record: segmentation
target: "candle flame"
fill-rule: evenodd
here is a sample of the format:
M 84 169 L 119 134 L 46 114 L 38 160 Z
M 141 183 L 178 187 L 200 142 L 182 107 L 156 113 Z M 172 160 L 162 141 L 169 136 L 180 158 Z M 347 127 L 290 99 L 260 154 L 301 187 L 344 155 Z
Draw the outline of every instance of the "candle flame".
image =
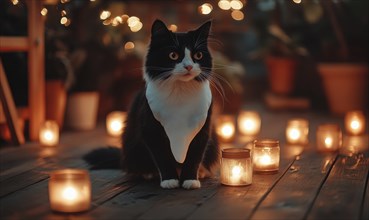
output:
M 324 141 L 327 148 L 331 148 L 332 147 L 333 139 L 330 137 L 326 137 Z
M 236 177 L 240 177 L 241 175 L 241 168 L 242 170 L 241 166 L 237 165 L 233 167 L 232 170 L 232 176 Z
M 221 133 L 223 137 L 228 138 L 232 137 L 234 133 L 234 128 L 232 124 L 231 123 L 228 123 L 224 124 L 221 128 Z
M 48 130 L 46 131 L 45 131 L 43 135 L 45 139 L 46 140 L 50 141 L 54 139 L 54 135 L 52 131 Z
M 350 127 L 354 130 L 355 130 L 359 129 L 360 125 L 359 121 L 355 120 L 354 120 L 350 123 Z
M 291 129 L 289 133 L 290 138 L 294 140 L 296 140 L 300 138 L 300 134 L 301 135 L 299 130 L 297 129 Z
M 263 155 L 262 157 L 261 155 L 260 162 L 265 165 L 270 164 L 271 164 L 271 157 L 268 155 Z
M 77 197 L 77 192 L 75 188 L 68 186 L 70 187 L 67 187 L 63 190 L 62 195 L 63 198 L 67 200 L 72 201 L 76 199 Z

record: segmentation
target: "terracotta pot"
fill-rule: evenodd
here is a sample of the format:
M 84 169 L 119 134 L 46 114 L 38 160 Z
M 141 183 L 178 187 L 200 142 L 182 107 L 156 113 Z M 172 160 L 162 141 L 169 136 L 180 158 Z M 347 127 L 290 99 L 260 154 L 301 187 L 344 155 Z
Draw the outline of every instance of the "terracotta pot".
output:
M 66 126 L 73 129 L 82 130 L 90 130 L 95 128 L 96 126 L 98 107 L 99 97 L 99 93 L 95 91 L 91 92 L 77 92 L 69 95 L 67 104 L 66 115 Z
M 46 102 L 46 119 L 48 120 L 52 120 L 56 121 L 60 129 L 62 129 L 64 123 L 64 119 L 66 104 L 67 95 L 64 82 L 61 80 L 47 80 L 45 84 L 46 98 L 45 96 Z
M 268 56 L 265 61 L 268 72 L 268 80 L 271 92 L 281 95 L 289 95 L 293 92 L 295 83 L 295 74 L 297 63 L 297 61 L 291 58 L 284 57 L 280 57 Z
M 340 115 L 344 115 L 347 111 L 358 110 L 364 110 L 367 108 L 368 100 L 368 64 L 336 63 L 322 63 L 318 65 L 319 72 L 322 76 L 325 92 L 330 110 L 333 114 Z

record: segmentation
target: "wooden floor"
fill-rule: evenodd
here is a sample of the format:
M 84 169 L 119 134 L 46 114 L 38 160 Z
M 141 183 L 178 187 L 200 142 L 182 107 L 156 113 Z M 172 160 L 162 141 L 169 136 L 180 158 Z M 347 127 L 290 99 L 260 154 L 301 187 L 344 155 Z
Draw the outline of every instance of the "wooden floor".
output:
M 343 219 L 348 220 L 369 219 L 369 186 L 368 182 L 369 168 L 368 135 L 358 138 L 365 142 L 360 152 L 348 154 L 346 143 L 341 152 L 326 154 L 315 152 L 315 132 L 319 123 L 330 122 L 339 123 L 343 129 L 343 118 L 311 112 L 271 112 L 258 105 L 249 105 L 246 109 L 258 110 L 262 118 L 262 128 L 259 137 L 280 139 L 281 145 L 281 161 L 279 173 L 270 175 L 254 174 L 252 185 L 241 187 L 231 187 L 221 185 L 218 177 L 202 180 L 202 188 L 197 190 L 186 190 L 182 189 L 166 190 L 160 188 L 158 181 L 144 182 L 131 182 L 120 170 L 100 170 L 90 171 L 92 186 L 92 205 L 89 211 L 78 214 L 60 214 L 51 211 L 48 200 L 48 190 L 49 172 L 63 168 L 79 168 L 88 169 L 88 165 L 81 159 L 82 155 L 96 148 L 108 145 L 119 146 L 119 139 L 106 136 L 103 124 L 93 131 L 83 132 L 62 132 L 59 146 L 52 148 L 45 148 L 36 143 L 28 143 L 19 147 L 0 147 L 0 209 L 1 219 L 144 219 L 294 219 Z M 309 145 L 305 147 L 291 146 L 286 145 L 284 134 L 287 120 L 294 117 L 304 117 L 310 121 Z M 351 137 L 345 136 L 344 143 Z

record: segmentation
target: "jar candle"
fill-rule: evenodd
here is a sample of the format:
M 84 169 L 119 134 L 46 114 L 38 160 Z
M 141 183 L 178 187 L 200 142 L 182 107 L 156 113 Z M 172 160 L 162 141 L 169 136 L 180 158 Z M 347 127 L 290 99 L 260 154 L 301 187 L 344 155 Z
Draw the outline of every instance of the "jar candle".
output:
M 243 148 L 226 148 L 222 150 L 221 171 L 221 183 L 225 185 L 235 186 L 239 186 L 250 185 L 252 182 L 252 164 L 250 156 L 250 150 Z
M 342 133 L 340 127 L 336 124 L 323 124 L 318 126 L 316 134 L 317 148 L 318 151 L 337 151 L 341 145 L 342 141 Z
M 236 129 L 235 128 L 235 117 L 232 115 L 219 115 L 216 121 L 216 132 L 221 142 L 230 142 L 234 140 L 235 136 Z
M 261 123 L 261 119 L 259 113 L 255 111 L 241 111 L 238 117 L 237 123 L 238 125 L 239 132 L 244 135 L 253 136 L 257 135 L 260 131 Z
M 293 144 L 300 144 L 304 145 L 308 143 L 308 142 L 309 122 L 307 120 L 303 119 L 295 118 L 297 119 L 292 119 L 287 122 L 286 133 L 286 139 L 288 143 Z
M 44 146 L 54 146 L 58 144 L 59 140 L 59 127 L 56 121 L 48 120 L 40 127 L 39 138 L 40 144 Z
M 51 172 L 50 176 L 49 185 L 49 196 L 50 206 L 53 211 L 72 213 L 85 211 L 90 208 L 91 198 L 91 185 L 89 175 L 87 170 L 73 169 L 65 169 Z
M 364 134 L 365 130 L 365 120 L 366 120 L 363 112 L 361 111 L 350 111 L 345 114 L 345 120 L 344 118 L 345 124 L 345 129 L 348 134 L 355 135 L 359 135 Z
M 253 155 L 253 170 L 257 173 L 273 173 L 278 172 L 279 168 L 280 156 L 280 147 L 279 142 L 278 140 L 268 139 L 263 139 L 259 140 L 255 140 L 254 142 Z
M 127 115 L 127 113 L 126 112 L 118 111 L 113 111 L 107 115 L 106 123 L 106 127 L 108 134 L 112 136 L 119 137 L 122 135 L 125 126 L 125 122 Z

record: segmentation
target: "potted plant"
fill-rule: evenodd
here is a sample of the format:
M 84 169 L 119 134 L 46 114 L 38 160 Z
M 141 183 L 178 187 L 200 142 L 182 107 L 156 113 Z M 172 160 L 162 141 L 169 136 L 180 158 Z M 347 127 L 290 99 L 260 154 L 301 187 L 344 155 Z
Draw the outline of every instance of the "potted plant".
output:
M 368 105 L 368 40 L 368 19 L 367 15 L 368 1 L 356 1 L 354 0 L 335 2 L 329 0 L 325 1 L 321 0 L 316 7 L 321 7 L 323 12 L 322 17 L 319 22 L 322 31 L 320 32 L 321 40 L 320 44 L 321 48 L 318 66 L 318 70 L 321 75 L 330 112 L 337 115 L 342 115 L 351 110 L 362 110 L 367 109 Z M 306 13 L 313 13 L 308 4 L 305 8 Z
M 50 32 L 46 32 L 45 59 L 45 97 L 46 107 L 45 112 L 47 120 L 52 120 L 56 121 L 61 130 L 63 127 L 67 96 L 67 92 L 70 87 L 73 80 L 73 71 L 66 47 L 66 46 L 58 37 L 54 36 L 50 36 Z

